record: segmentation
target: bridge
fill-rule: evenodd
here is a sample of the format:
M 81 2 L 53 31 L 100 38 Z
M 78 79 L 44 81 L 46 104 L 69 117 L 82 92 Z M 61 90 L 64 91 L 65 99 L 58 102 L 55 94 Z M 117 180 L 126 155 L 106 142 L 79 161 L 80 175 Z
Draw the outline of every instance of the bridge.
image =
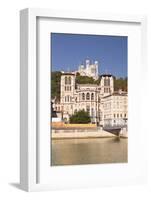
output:
M 127 125 L 116 125 L 112 126 L 110 125 L 106 125 L 108 126 L 104 126 L 103 129 L 104 130 L 109 132 L 115 135 L 120 136 L 120 133 L 121 135 L 124 129 L 126 132 L 127 129 Z

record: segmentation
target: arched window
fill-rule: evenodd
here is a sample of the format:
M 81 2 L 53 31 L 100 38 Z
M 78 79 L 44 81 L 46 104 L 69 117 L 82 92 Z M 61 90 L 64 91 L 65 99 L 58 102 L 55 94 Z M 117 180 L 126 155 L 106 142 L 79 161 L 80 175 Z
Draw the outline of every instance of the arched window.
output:
M 105 78 L 104 81 L 104 86 L 110 86 L 110 79 L 109 78 Z
M 68 77 L 68 84 L 72 85 L 71 84 L 71 77 Z
M 93 102 L 94 98 L 94 93 L 92 93 L 91 95 L 91 99 Z
M 65 77 L 65 84 L 68 84 L 68 79 L 69 78 Z
M 86 94 L 82 93 L 82 100 L 85 100 L 85 95 Z
M 87 93 L 86 96 L 86 100 L 90 100 L 90 93 Z

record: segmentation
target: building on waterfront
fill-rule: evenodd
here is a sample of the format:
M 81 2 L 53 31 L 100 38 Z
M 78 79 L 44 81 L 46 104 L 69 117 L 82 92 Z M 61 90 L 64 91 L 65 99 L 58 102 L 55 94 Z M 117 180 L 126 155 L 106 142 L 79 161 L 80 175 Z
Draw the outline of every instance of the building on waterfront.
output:
M 110 74 L 104 74 L 100 76 L 100 82 L 97 84 L 76 84 L 76 72 L 68 73 L 63 72 L 61 76 L 60 89 L 60 102 L 56 102 L 53 99 L 53 107 L 57 114 L 59 118 L 60 118 L 64 121 L 68 122 L 70 117 L 76 112 L 80 110 L 84 110 L 88 112 L 91 118 L 91 123 L 95 123 L 102 126 L 106 126 L 111 125 L 111 126 L 118 125 L 123 125 L 127 124 L 127 93 L 122 91 L 114 92 L 114 77 Z M 86 61 L 88 68 L 80 67 L 78 72 L 82 75 L 88 75 L 94 78 L 94 77 L 98 79 L 98 69 L 96 69 L 95 73 L 91 73 L 85 69 L 93 69 L 92 65 L 89 65 L 90 63 Z M 95 64 L 99 64 L 96 61 Z
M 119 92 L 114 92 L 113 94 L 106 96 L 103 98 L 102 99 L 103 110 L 103 114 L 102 118 L 103 126 L 121 126 L 127 125 L 128 114 L 127 112 L 128 108 L 127 101 L 127 94 L 126 92 L 118 91 Z

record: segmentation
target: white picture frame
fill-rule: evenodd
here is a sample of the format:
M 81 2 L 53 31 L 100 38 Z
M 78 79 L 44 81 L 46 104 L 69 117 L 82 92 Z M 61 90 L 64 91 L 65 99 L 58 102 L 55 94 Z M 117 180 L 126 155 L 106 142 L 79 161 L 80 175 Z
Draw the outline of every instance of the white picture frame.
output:
M 145 69 L 147 65 L 146 60 L 147 43 L 146 36 L 147 32 L 146 27 L 146 16 L 127 16 L 121 15 L 103 14 L 92 12 L 93 13 L 79 12 L 73 12 L 57 11 L 46 9 L 31 9 L 27 9 L 21 10 L 20 15 L 20 182 L 21 188 L 27 191 L 33 191 L 57 189 L 77 187 L 86 187 L 116 185 L 124 185 L 142 183 L 146 182 L 147 176 L 146 170 L 146 166 L 145 147 L 141 154 L 143 158 L 142 163 L 138 168 L 138 173 L 134 174 L 130 173 L 128 177 L 122 177 L 122 171 L 120 172 L 121 178 L 115 180 L 115 177 L 112 177 L 112 181 L 108 176 L 107 178 L 103 177 L 103 182 L 97 180 L 97 175 L 100 179 L 100 174 L 96 172 L 94 176 L 88 177 L 88 180 L 92 179 L 91 183 L 87 183 L 86 184 L 87 180 L 79 181 L 80 179 L 76 181 L 72 182 L 55 182 L 53 177 L 51 182 L 41 182 L 38 178 L 42 172 L 39 168 L 40 165 L 38 157 L 40 153 L 39 147 L 38 130 L 39 126 L 38 125 L 39 121 L 38 114 L 38 101 L 39 95 L 38 90 L 39 84 L 37 65 L 38 60 L 37 55 L 37 48 L 38 44 L 37 37 L 37 18 L 47 18 L 47 20 L 56 19 L 66 20 L 70 20 L 70 22 L 78 20 L 79 21 L 97 22 L 99 27 L 99 22 L 105 22 L 125 24 L 129 26 L 133 26 L 135 24 L 139 25 L 140 31 L 140 46 L 141 50 L 140 61 L 141 59 L 140 70 L 137 72 L 140 77 L 142 72 L 143 67 Z M 91 165 L 86 167 L 95 169 L 93 170 L 98 170 L 100 166 L 91 166 Z M 145 133 L 141 138 L 142 145 L 145 145 Z M 142 90 L 145 86 L 145 73 L 142 82 Z M 81 165 L 79 166 L 78 171 L 83 173 Z M 85 170 L 86 172 L 85 177 L 89 175 L 89 171 Z M 69 174 L 71 179 L 74 172 Z M 122 164 L 118 166 L 119 170 L 122 166 Z M 45 172 L 44 177 L 49 176 Z M 131 85 L 129 85 L 131 88 L 133 83 L 131 81 Z M 65 177 L 63 177 L 62 181 L 65 181 Z M 114 175 L 111 172 L 110 176 Z M 143 127 L 143 122 L 142 124 L 141 130 Z M 130 72 L 134 74 L 134 71 Z M 54 180 L 55 184 L 52 184 Z M 139 100 L 137 104 L 139 104 Z

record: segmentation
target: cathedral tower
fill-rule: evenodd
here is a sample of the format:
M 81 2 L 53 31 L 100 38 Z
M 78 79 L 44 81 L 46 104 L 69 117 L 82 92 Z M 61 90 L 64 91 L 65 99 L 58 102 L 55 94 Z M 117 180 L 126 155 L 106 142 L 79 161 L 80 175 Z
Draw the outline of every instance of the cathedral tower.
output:
M 105 74 L 101 76 L 100 87 L 101 85 L 101 93 L 103 96 L 107 96 L 111 94 L 113 94 L 114 90 L 114 80 L 112 75 L 109 74 Z
M 61 87 L 61 103 L 68 103 L 72 102 L 72 98 L 74 93 L 75 85 L 75 74 L 71 73 L 63 73 L 61 76 L 61 85 L 60 83 Z

